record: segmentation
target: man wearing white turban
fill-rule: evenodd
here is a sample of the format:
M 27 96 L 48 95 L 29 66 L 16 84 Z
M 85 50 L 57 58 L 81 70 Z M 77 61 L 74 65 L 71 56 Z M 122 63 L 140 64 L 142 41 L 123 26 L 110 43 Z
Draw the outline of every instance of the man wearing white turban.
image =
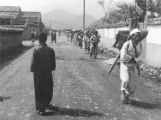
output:
M 138 79 L 138 77 L 137 77 L 140 73 L 138 66 L 138 65 L 135 59 L 140 55 L 141 48 L 143 47 L 139 46 L 141 47 L 137 47 L 142 44 L 141 43 L 139 40 L 139 39 L 141 32 L 139 29 L 134 29 L 130 32 L 128 41 L 125 42 L 122 47 L 120 51 L 120 71 L 121 87 L 121 91 L 122 93 L 121 98 L 124 104 L 128 104 L 129 102 L 129 96 L 133 94 L 136 88 L 136 84 Z

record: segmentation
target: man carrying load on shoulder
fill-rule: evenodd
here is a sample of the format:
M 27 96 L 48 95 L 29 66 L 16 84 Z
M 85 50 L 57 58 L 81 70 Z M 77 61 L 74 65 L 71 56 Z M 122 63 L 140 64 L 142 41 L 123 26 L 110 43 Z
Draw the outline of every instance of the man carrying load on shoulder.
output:
M 142 46 L 141 46 L 140 37 L 141 31 L 138 29 L 134 29 L 130 32 L 129 37 L 129 39 L 124 43 L 120 51 L 120 70 L 121 88 L 121 93 L 122 91 L 121 97 L 124 104 L 128 104 L 129 102 L 129 95 L 130 97 L 133 93 L 134 94 L 136 87 L 137 83 L 136 85 L 138 79 L 138 75 L 140 75 L 140 73 L 137 62 L 137 59 L 140 55 Z M 140 44 L 140 47 L 137 46 L 139 46 Z

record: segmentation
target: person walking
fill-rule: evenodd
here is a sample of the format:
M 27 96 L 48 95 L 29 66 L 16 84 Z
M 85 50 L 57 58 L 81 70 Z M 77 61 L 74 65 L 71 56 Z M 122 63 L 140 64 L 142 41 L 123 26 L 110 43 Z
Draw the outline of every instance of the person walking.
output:
M 87 31 L 84 32 L 83 41 L 83 49 L 86 53 L 87 49 L 87 43 L 89 40 L 89 38 L 87 36 Z
M 55 29 L 54 36 L 54 40 L 56 44 L 56 31 Z
M 40 115 L 44 115 L 44 113 L 53 111 L 54 110 L 50 108 L 54 108 L 52 104 L 50 103 L 52 99 L 53 89 L 53 78 L 52 71 L 55 71 L 56 67 L 55 53 L 53 48 L 48 47 L 46 43 L 47 39 L 47 34 L 45 33 L 40 33 L 39 37 L 39 41 L 40 45 L 34 49 L 31 64 L 31 72 L 33 72 L 34 83 L 35 95 L 35 99 L 36 109 Z
M 53 43 L 54 39 L 54 35 L 52 30 L 51 32 L 51 43 Z
M 121 88 L 121 98 L 124 104 L 128 104 L 129 102 L 129 96 L 133 95 L 135 91 L 137 83 L 138 77 L 140 74 L 139 68 L 137 62 L 136 62 L 138 57 L 140 56 L 142 47 L 141 46 L 141 41 L 140 43 L 139 39 L 141 32 L 139 29 L 136 28 L 132 30 L 129 35 L 129 40 L 124 43 L 120 51 L 120 70 Z
M 94 56 L 92 57 L 96 58 L 97 57 L 98 51 L 98 44 L 100 41 L 100 36 L 98 35 L 98 31 L 94 31 L 94 35 L 92 37 L 91 35 L 90 41 L 91 45 L 90 43 L 90 57 Z
M 31 42 L 33 46 L 35 41 L 35 36 L 34 29 L 31 33 Z

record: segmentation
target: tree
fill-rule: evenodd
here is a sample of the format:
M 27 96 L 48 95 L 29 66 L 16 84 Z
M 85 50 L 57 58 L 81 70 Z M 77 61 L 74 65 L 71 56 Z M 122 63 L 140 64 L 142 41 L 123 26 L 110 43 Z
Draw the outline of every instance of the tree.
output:
M 146 11 L 147 10 L 152 12 L 156 12 L 160 14 L 161 14 L 161 0 L 136 0 L 136 2 L 138 6 L 139 7 L 143 10 Z
M 120 15 L 122 15 L 122 16 L 124 20 L 124 22 L 127 22 L 127 19 L 131 16 L 130 13 L 131 15 L 130 11 L 135 11 L 135 6 L 131 4 L 129 4 L 125 2 L 121 2 L 117 4 L 117 8 L 119 8 L 117 10 Z
M 112 10 L 109 14 L 109 16 L 107 20 L 109 24 L 113 24 L 118 23 L 123 20 L 122 17 L 122 15 L 116 10 Z
M 135 0 L 137 5 L 138 5 L 138 8 L 139 6 L 142 10 L 146 11 L 146 0 Z
M 156 8 L 155 6 L 156 10 L 155 11 L 161 15 L 161 0 L 156 0 Z
M 102 7 L 105 15 L 104 17 L 104 21 L 106 21 L 106 14 L 105 1 L 103 0 L 98 0 L 98 4 Z
M 108 22 L 106 21 L 108 17 L 108 15 L 109 15 L 112 10 L 113 12 L 113 8 L 114 10 L 115 8 L 113 0 L 98 0 L 98 4 L 103 8 L 105 14 L 104 18 L 104 22 Z

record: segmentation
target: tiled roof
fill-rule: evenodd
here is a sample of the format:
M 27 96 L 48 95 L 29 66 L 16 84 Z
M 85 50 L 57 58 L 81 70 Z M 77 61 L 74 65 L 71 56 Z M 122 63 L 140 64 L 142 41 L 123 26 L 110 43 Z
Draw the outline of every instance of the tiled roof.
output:
M 20 7 L 12 6 L 0 6 L 0 18 L 7 18 L 12 19 L 16 19 L 18 15 L 21 10 L 21 8 Z
M 24 17 L 41 17 L 41 13 L 39 12 L 34 12 L 24 11 L 20 14 Z
M 28 22 L 35 23 L 39 23 L 41 19 L 41 13 L 39 12 L 21 12 L 21 14 L 19 16 L 18 21 L 21 22 Z
M 17 12 L 0 12 L 0 18 L 7 18 L 12 19 L 16 19 L 19 13 Z
M 17 12 L 21 11 L 21 8 L 17 6 L 0 6 L 0 13 L 1 11 L 4 12 Z
M 4 27 L 0 26 L 0 31 L 14 31 L 21 32 L 25 30 L 21 28 L 8 27 Z

